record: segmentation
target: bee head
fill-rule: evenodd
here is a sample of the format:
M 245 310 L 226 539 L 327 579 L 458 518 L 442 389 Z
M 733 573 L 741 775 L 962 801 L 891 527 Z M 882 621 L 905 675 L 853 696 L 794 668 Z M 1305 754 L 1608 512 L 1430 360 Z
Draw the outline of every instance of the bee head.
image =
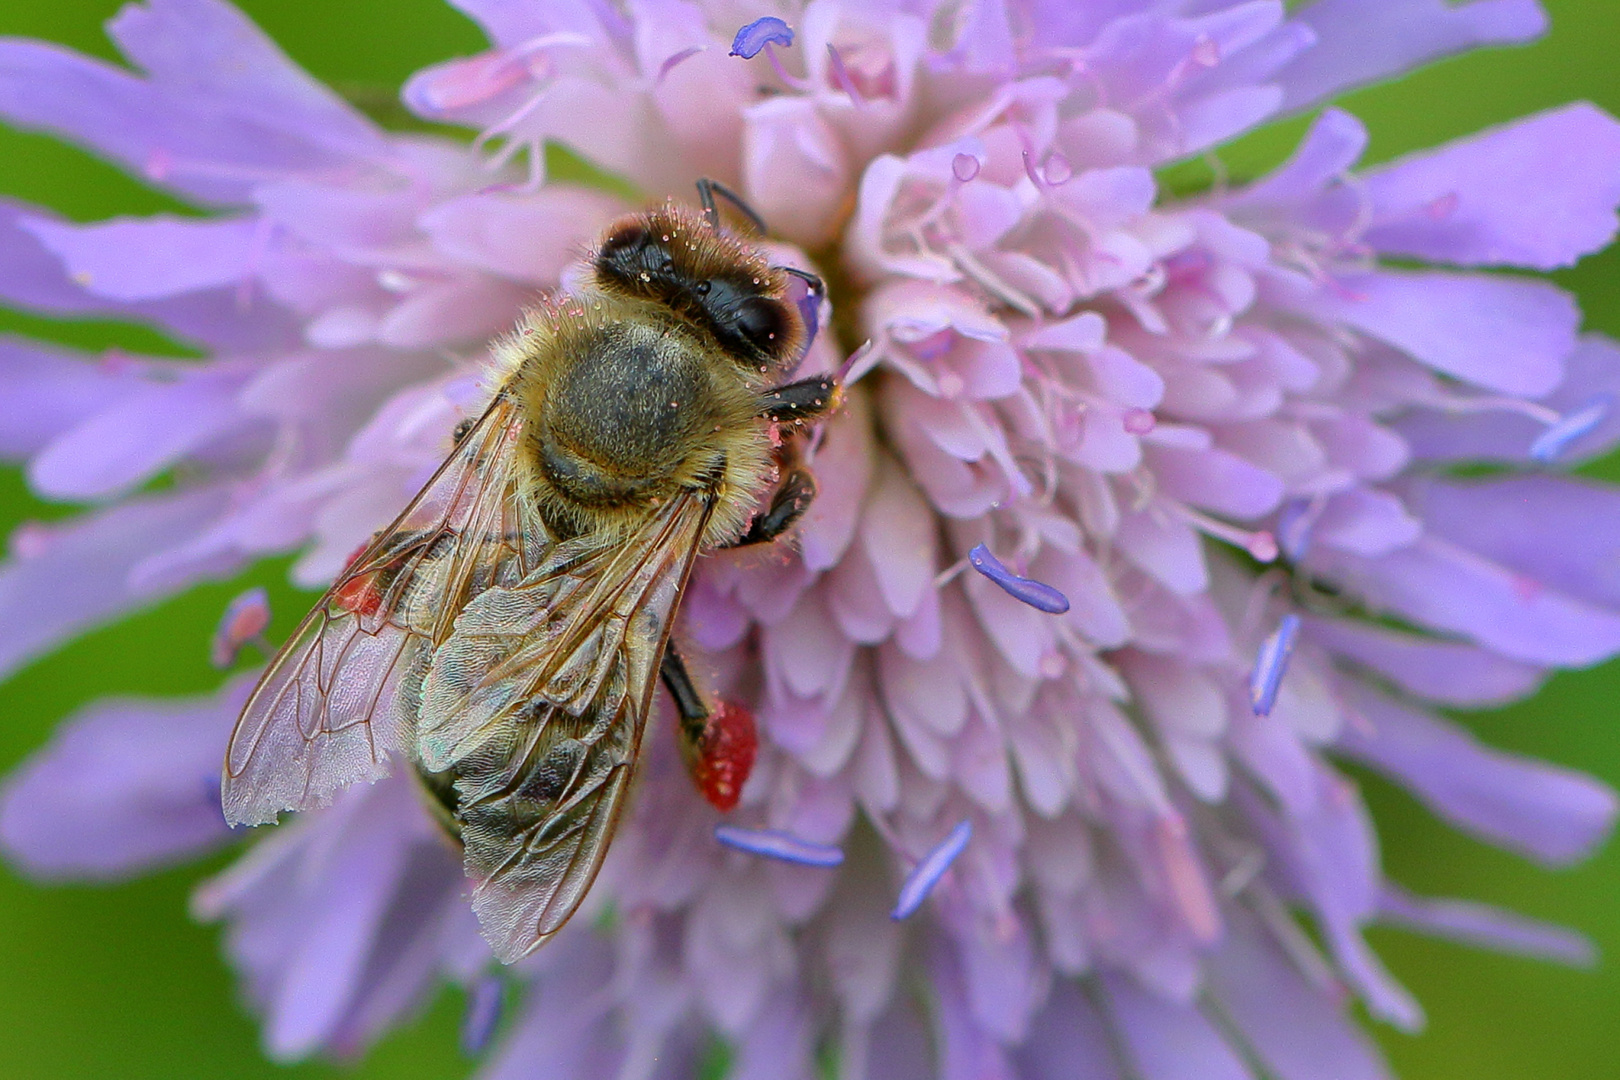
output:
M 684 319 L 704 326 L 728 355 L 750 368 L 765 365 L 779 367 L 795 358 L 805 336 L 802 319 L 794 305 L 785 299 L 789 276 L 769 266 L 762 255 L 729 236 L 715 233 L 701 218 L 670 207 L 622 220 L 610 229 L 598 248 L 593 265 L 598 284 L 605 290 L 662 303 Z

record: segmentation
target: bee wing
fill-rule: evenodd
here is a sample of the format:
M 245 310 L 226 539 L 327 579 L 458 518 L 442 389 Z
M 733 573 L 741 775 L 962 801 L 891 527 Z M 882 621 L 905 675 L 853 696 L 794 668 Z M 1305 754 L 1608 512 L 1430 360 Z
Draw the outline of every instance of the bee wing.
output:
M 435 651 L 423 688 L 417 754 L 425 769 L 454 769 L 467 870 L 475 885 L 472 904 L 496 956 L 509 963 L 535 949 L 564 924 L 588 890 L 606 851 L 631 777 L 675 606 L 691 566 L 711 508 L 704 497 L 694 494 L 675 498 L 655 513 L 626 541 L 609 543 L 588 536 L 553 546 L 530 576 L 514 587 L 489 589 L 465 607 L 450 638 Z
M 523 425 L 512 404 L 499 396 L 400 516 L 352 561 L 272 660 L 246 704 L 228 743 L 222 786 L 223 811 L 231 823 L 258 824 L 273 821 L 280 811 L 327 804 L 339 788 L 388 773 L 388 755 L 407 748 L 422 671 L 431 648 L 449 636 L 456 611 L 470 594 L 491 584 L 520 580 L 537 563 L 548 538 L 515 497 L 513 453 Z

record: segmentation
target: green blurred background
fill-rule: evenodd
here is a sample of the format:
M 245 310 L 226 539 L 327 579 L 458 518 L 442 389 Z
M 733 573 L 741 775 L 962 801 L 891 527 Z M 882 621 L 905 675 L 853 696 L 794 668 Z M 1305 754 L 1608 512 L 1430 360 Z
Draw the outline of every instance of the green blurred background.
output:
M 0 866 L 0 1078 L 354 1077 L 358 1080 L 463 1076 L 471 1067 L 454 1050 L 460 995 L 447 989 L 416 1025 L 393 1034 L 359 1065 L 278 1067 L 265 1061 L 219 951 L 217 928 L 188 921 L 185 901 L 193 884 L 229 861 L 225 856 L 118 886 L 37 887 Z M 1586 1080 L 1620 1073 L 1620 843 L 1576 869 L 1550 873 L 1449 831 L 1389 785 L 1364 777 L 1392 878 L 1420 892 L 1482 899 L 1579 928 L 1596 939 L 1606 958 L 1590 972 L 1468 950 L 1395 931 L 1374 931 L 1374 945 L 1429 1011 L 1428 1030 L 1414 1037 L 1379 1028 L 1376 1035 L 1404 1080 Z M 1620 45 L 1620 5 L 1613 0 L 1543 0 L 1554 20 L 1551 35 L 1529 48 L 1477 52 L 1341 101 L 1371 128 L 1370 161 L 1383 160 L 1573 99 L 1585 97 L 1620 115 L 1614 57 Z M 285 585 L 286 559 L 260 566 L 236 581 L 203 588 L 77 640 L 0 685 L 0 774 L 43 743 L 57 721 L 87 701 L 106 694 L 186 694 L 209 690 L 219 681 L 206 662 L 206 641 L 225 601 L 252 583 L 269 587 L 277 616 L 270 637 L 283 635 L 310 599 Z M 391 122 L 391 93 L 411 70 L 442 58 L 479 51 L 483 38 L 471 22 L 435 0 L 239 0 L 243 8 L 302 65 Z M 1466 719 L 1489 743 L 1589 771 L 1620 787 L 1620 663 L 1558 677 L 1533 702 Z M 44 138 L 0 129 L 0 192 L 47 205 L 77 221 L 182 208 L 98 160 Z M 0 0 L 0 34 L 41 37 L 114 60 L 101 28 L 120 0 Z M 110 323 L 65 324 L 0 311 L 0 331 L 34 334 L 86 347 L 174 353 L 174 346 L 142 328 Z M 1620 337 L 1620 248 L 1554 276 L 1580 296 L 1589 326 Z M 1274 126 L 1221 152 L 1234 177 L 1246 177 L 1282 158 L 1305 127 L 1301 118 Z M 0 470 L 0 532 L 25 519 L 60 517 L 69 509 L 33 501 L 15 470 Z M 1620 459 L 1586 471 L 1620 481 Z

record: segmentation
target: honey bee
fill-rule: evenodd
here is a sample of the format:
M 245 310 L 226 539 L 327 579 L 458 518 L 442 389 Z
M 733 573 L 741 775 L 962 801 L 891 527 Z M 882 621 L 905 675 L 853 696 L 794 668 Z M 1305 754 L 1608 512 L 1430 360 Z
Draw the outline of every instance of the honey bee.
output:
M 802 514 L 816 493 L 812 476 L 794 454 L 792 432 L 833 409 L 841 391 L 834 377 L 779 382 L 816 329 L 789 295 L 796 277 L 819 303 L 822 283 L 804 271 L 777 266 L 720 224 L 716 192 L 759 220 L 718 183 L 700 181 L 701 215 L 672 204 L 620 220 L 606 231 L 574 293 L 548 300 L 494 351 L 497 387 L 487 409 L 457 430 L 451 455 L 398 517 L 358 553 L 268 666 L 232 732 L 224 767 L 222 799 L 227 820 L 248 825 L 274 821 L 280 811 L 324 805 L 344 786 L 382 777 L 396 757 L 416 771 L 448 833 L 461 844 L 481 930 L 503 963 L 528 955 L 558 931 L 583 899 L 599 868 L 623 808 L 659 675 L 674 697 L 687 762 L 712 802 L 729 810 L 752 759 L 752 720 L 734 706 L 706 707 L 668 636 L 694 558 L 713 549 L 774 541 Z

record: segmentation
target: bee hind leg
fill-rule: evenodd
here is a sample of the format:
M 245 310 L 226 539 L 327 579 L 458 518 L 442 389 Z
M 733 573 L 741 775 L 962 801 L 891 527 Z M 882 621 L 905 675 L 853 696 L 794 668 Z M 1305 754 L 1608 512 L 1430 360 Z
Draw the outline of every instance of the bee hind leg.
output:
M 660 677 L 673 698 L 679 716 L 683 745 L 688 745 L 701 738 L 709 717 L 710 711 L 697 691 L 673 641 L 666 645 L 660 664 Z
M 723 700 L 711 711 L 695 688 L 674 643 L 670 642 L 666 646 L 660 665 L 661 678 L 674 699 L 679 717 L 678 735 L 683 758 L 694 783 L 705 799 L 723 813 L 735 808 L 752 768 L 757 752 L 757 729 L 752 713 L 741 705 Z

